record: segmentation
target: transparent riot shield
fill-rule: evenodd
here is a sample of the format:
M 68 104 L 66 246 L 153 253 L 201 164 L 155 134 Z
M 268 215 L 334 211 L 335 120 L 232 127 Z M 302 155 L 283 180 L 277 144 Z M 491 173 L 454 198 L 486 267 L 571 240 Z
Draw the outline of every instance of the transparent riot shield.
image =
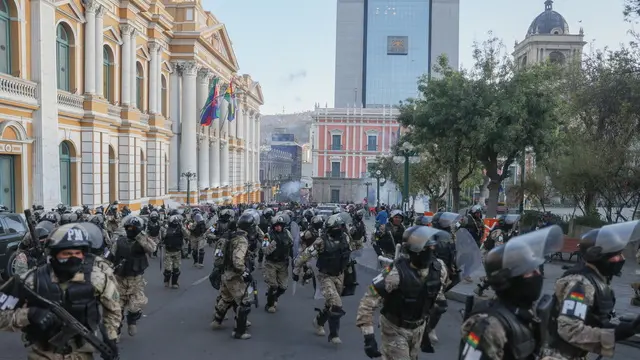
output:
M 460 276 L 465 277 L 472 276 L 473 274 L 482 270 L 482 259 L 480 250 L 472 236 L 466 229 L 458 229 L 455 234 L 456 260 L 457 267 L 461 271 Z
M 290 230 L 293 240 L 293 254 L 294 258 L 298 256 L 299 255 L 301 239 L 300 229 L 299 225 L 295 222 L 292 222 L 291 225 Z

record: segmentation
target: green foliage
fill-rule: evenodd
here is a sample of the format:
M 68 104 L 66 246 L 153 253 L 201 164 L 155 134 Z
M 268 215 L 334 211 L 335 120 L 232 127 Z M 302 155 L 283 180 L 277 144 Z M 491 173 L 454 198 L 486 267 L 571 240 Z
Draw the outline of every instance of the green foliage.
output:
M 582 226 L 597 228 L 601 227 L 607 224 L 607 222 L 603 221 L 600 216 L 599 214 L 595 213 L 596 214 L 592 214 L 584 216 L 577 217 L 573 220 L 575 225 Z

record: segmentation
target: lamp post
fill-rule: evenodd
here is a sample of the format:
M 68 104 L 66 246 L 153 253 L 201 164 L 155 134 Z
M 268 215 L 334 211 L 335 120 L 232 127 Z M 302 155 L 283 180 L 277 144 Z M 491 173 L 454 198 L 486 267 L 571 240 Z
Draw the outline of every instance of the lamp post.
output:
M 368 193 L 369 187 L 373 184 L 370 182 L 365 182 L 364 184 L 366 187 L 366 192 L 365 197 L 366 201 L 367 209 L 365 209 L 365 218 L 368 219 L 369 217 L 369 207 L 368 203 L 369 203 Z
M 393 161 L 398 164 L 404 163 L 404 171 L 403 200 L 402 208 L 404 211 L 408 211 L 409 197 L 409 163 L 415 164 L 420 162 L 420 158 L 416 154 L 415 147 L 408 142 L 404 142 L 398 149 L 398 154 L 401 156 L 394 156 Z
M 187 182 L 187 206 L 190 206 L 190 184 L 193 179 L 194 181 L 197 175 L 196 173 L 191 171 L 192 170 L 188 170 L 187 172 L 181 174 L 182 177 L 186 178 Z
M 378 210 L 380 206 L 380 186 L 384 186 L 386 182 L 386 180 L 383 175 L 381 171 L 382 170 L 376 170 L 372 175 L 372 177 L 376 179 L 377 188 L 376 197 L 376 205 Z
M 245 185 L 247 197 L 247 204 L 251 203 L 250 202 L 249 196 L 252 185 L 250 182 L 246 182 L 244 185 Z

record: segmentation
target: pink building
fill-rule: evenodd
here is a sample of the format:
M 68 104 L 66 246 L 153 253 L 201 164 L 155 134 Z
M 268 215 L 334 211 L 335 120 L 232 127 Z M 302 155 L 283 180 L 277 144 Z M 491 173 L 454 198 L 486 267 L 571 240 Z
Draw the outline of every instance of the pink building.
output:
M 367 173 L 368 164 L 376 161 L 377 157 L 381 155 L 390 155 L 392 147 L 396 142 L 398 137 L 399 125 L 396 119 L 399 113 L 395 108 L 384 108 L 316 108 L 311 133 L 313 176 L 313 201 L 320 202 L 333 202 L 360 201 L 365 197 L 366 189 L 365 183 L 370 180 Z

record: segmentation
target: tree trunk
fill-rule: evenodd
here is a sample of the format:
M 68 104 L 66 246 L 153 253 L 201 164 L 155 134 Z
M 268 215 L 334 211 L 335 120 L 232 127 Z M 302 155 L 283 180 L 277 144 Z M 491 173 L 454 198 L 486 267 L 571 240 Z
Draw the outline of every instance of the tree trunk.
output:
M 440 198 L 430 197 L 430 211 L 434 213 L 435 213 L 438 211 L 440 200 Z
M 584 199 L 584 207 L 583 211 L 585 216 L 594 215 L 599 215 L 599 212 L 597 211 L 596 204 L 596 193 L 594 192 L 589 191 L 585 194 Z
M 479 199 L 478 204 L 482 206 L 487 206 L 486 201 L 489 196 L 489 189 L 488 187 L 490 182 L 490 178 L 489 177 L 485 175 L 483 178 L 483 183 L 481 186 L 480 191 L 480 195 Z
M 460 205 L 460 197 L 461 189 L 459 185 L 460 184 L 453 184 L 451 191 L 452 197 L 452 205 L 451 203 L 452 208 L 451 211 L 454 212 L 458 212 Z
M 499 191 L 500 185 L 499 181 L 491 181 L 488 186 L 489 194 L 487 201 L 487 218 L 495 218 L 497 214 L 497 210 L 499 195 Z

